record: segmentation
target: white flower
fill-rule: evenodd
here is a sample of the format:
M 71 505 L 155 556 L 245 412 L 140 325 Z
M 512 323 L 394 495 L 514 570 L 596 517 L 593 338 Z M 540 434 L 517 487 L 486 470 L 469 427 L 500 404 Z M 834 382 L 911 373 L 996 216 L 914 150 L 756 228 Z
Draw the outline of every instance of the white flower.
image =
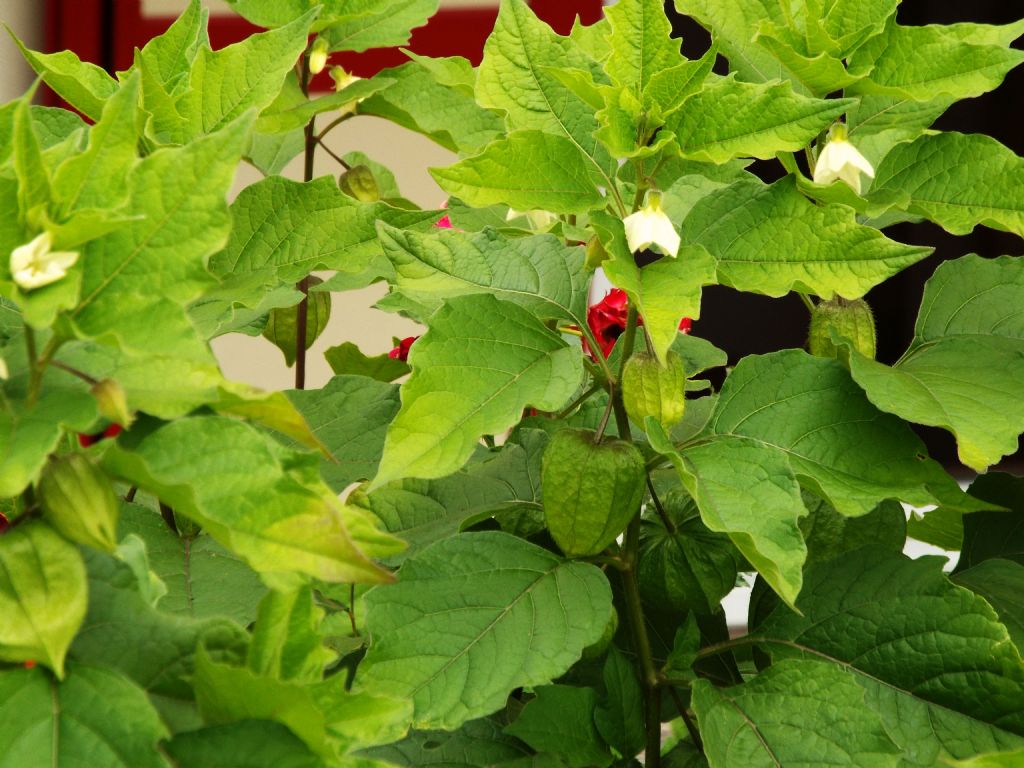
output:
M 837 126 L 833 129 L 831 138 L 820 153 L 814 168 L 813 181 L 817 184 L 826 185 L 840 179 L 851 187 L 857 194 L 861 194 L 861 172 L 873 179 L 875 174 L 872 165 L 847 139 L 845 127 Z
M 308 67 L 310 74 L 314 75 L 318 74 L 325 68 L 329 53 L 327 41 L 322 38 L 317 38 L 313 45 L 310 54 Z
M 330 74 L 335 83 L 335 91 L 339 92 L 363 78 L 348 73 L 342 66 L 335 66 L 330 69 Z
M 9 266 L 14 282 L 26 291 L 41 287 L 57 281 L 64 277 L 68 269 L 78 260 L 79 252 L 52 251 L 52 235 L 48 232 L 43 232 L 29 243 L 16 248 L 11 252 Z
M 645 207 L 632 214 L 623 220 L 628 245 L 633 254 L 645 249 L 652 248 L 672 258 L 677 256 L 681 240 L 671 221 L 661 208 L 659 195 L 651 194 Z

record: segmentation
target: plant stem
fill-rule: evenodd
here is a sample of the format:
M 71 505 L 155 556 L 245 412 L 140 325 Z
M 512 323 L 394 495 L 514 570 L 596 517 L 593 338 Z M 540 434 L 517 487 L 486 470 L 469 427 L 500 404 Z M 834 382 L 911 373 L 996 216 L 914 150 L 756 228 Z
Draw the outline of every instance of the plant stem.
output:
M 309 279 L 307 275 L 296 285 L 303 297 L 297 308 L 296 326 L 295 371 L 295 389 L 305 389 L 306 371 L 306 362 Z M 309 182 L 313 179 L 315 151 L 318 141 L 315 131 L 315 114 L 304 127 L 305 144 L 304 151 L 304 182 Z M 300 84 L 303 95 L 308 98 L 310 77 L 309 66 L 309 51 L 308 46 L 301 61 Z
M 603 387 L 600 383 L 595 383 L 582 394 L 574 400 L 554 417 L 560 419 L 564 418 L 570 414 Z
M 353 116 L 354 112 L 347 112 L 347 113 L 337 118 L 330 123 L 318 134 L 316 136 L 317 142 L 321 141 L 326 135 L 329 132 L 335 127 L 339 125 Z
M 704 751 L 703 743 L 698 729 L 689 714 L 678 693 L 671 685 L 667 689 L 686 727 L 694 746 L 702 752 Z
M 317 144 L 331 157 L 341 165 L 346 171 L 351 170 L 351 166 L 339 156 L 335 153 L 318 137 L 316 139 Z
M 359 633 L 357 627 L 355 612 L 355 585 L 354 583 L 350 585 L 349 598 L 349 605 L 348 610 L 351 628 L 353 637 L 358 637 Z
M 86 373 L 78 369 L 58 361 L 54 360 L 50 363 L 55 367 L 75 376 L 92 385 L 99 383 L 97 379 Z
M 809 296 L 806 295 L 801 292 L 797 292 L 797 294 L 800 298 L 809 312 L 813 312 L 815 308 L 815 305 Z
M 645 768 L 660 768 L 661 737 L 659 675 L 654 661 L 644 616 L 636 572 L 639 550 L 639 541 L 641 520 L 639 507 L 626 530 L 622 556 L 623 564 L 621 571 L 628 620 L 632 630 L 637 653 L 641 665 L 647 741 L 645 752 Z M 626 330 L 620 340 L 623 345 L 621 374 L 626 362 L 633 352 L 639 313 L 631 306 L 627 316 Z M 612 404 L 620 437 L 625 440 L 631 440 L 631 430 L 620 392 L 617 388 L 612 395 Z
M 648 473 L 646 480 L 648 489 L 651 495 L 652 501 L 659 516 L 665 528 L 670 534 L 674 534 L 677 530 L 675 526 L 667 515 L 661 502 L 658 497 L 652 481 Z

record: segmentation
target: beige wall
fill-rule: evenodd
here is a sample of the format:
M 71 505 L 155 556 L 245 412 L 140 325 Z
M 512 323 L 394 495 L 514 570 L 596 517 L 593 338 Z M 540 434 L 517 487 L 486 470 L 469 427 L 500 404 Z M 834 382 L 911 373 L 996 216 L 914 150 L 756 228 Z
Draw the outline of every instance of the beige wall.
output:
M 339 154 L 359 149 L 392 169 L 405 196 L 425 207 L 439 205 L 445 197 L 426 171 L 429 166 L 445 165 L 453 160 L 452 154 L 421 137 L 375 118 L 357 117 L 338 127 L 328 137 L 329 147 Z M 322 358 L 322 350 L 346 341 L 356 342 L 368 355 L 390 350 L 392 336 L 404 337 L 418 333 L 417 326 L 404 318 L 372 309 L 371 305 L 385 292 L 379 285 L 361 291 L 335 294 L 331 320 L 325 332 L 310 351 L 307 382 L 310 387 L 319 387 L 333 374 Z M 226 375 L 230 378 L 273 389 L 291 387 L 294 371 L 286 367 L 280 352 L 265 340 L 233 334 L 216 340 L 213 345 Z M 42 0 L 0 0 L 0 20 L 9 25 L 29 46 L 37 49 L 42 47 Z M 0 35 L 0 104 L 15 98 L 32 83 L 32 73 L 7 35 Z M 258 180 L 261 176 L 248 165 L 240 167 L 235 191 Z M 336 174 L 340 168 L 322 152 L 315 169 L 317 175 Z M 284 172 L 292 178 L 301 178 L 301 162 L 298 158 Z M 176 2 L 180 0 L 154 0 L 159 3 Z

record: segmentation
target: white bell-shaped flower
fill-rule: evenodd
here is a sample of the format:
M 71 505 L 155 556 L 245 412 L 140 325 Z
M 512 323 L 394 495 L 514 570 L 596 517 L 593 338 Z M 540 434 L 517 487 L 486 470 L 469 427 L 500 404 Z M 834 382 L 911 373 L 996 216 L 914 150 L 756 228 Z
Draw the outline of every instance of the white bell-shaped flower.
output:
M 813 181 L 817 184 L 826 185 L 840 179 L 853 189 L 857 194 L 861 194 L 861 172 L 873 179 L 875 174 L 872 165 L 847 139 L 846 127 L 838 123 L 832 130 L 830 139 L 820 153 L 814 168 Z
M 326 40 L 318 37 L 315 41 L 310 52 L 308 68 L 311 75 L 316 75 L 323 71 L 327 63 L 329 52 L 329 46 Z
M 52 235 L 48 232 L 43 232 L 27 244 L 17 247 L 11 252 L 9 265 L 12 278 L 18 286 L 27 291 L 53 283 L 63 278 L 79 257 L 79 252 L 52 251 Z
M 649 194 L 646 206 L 630 215 L 623 220 L 628 246 L 633 253 L 650 248 L 674 258 L 677 256 L 681 240 L 671 221 L 661 208 L 660 195 L 653 192 Z

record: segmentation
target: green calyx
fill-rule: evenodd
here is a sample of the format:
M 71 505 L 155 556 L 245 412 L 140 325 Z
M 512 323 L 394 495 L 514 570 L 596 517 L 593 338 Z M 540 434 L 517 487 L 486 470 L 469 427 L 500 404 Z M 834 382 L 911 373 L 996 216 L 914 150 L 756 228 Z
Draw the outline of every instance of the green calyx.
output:
M 866 357 L 874 359 L 876 352 L 876 334 L 873 314 L 865 299 L 848 300 L 841 297 L 816 304 L 811 317 L 808 347 L 811 354 L 819 357 L 838 358 L 838 349 L 833 340 L 833 335 L 847 339 L 852 343 L 854 349 Z
M 288 366 L 292 366 L 296 358 L 296 331 L 298 324 L 298 306 L 273 309 L 269 314 L 267 324 L 262 335 L 277 346 L 282 352 Z M 331 296 L 328 292 L 310 290 L 308 296 L 305 347 L 308 350 L 324 330 L 330 318 L 331 306 Z M 308 280 L 309 289 L 324 282 L 319 278 L 311 275 Z
M 642 454 L 631 442 L 615 439 L 595 442 L 596 433 L 589 430 L 566 429 L 555 434 L 545 450 L 542 462 L 542 494 L 546 524 L 554 540 L 568 557 L 594 556 L 608 547 L 625 528 L 638 510 L 645 490 L 645 468 Z
M 120 507 L 108 477 L 84 454 L 74 453 L 64 456 L 51 458 L 43 471 L 38 488 L 38 496 L 45 517 L 56 530 L 72 541 L 106 551 L 113 551 L 117 543 L 116 533 Z
M 378 201 L 381 197 L 379 188 L 371 169 L 365 165 L 355 165 L 339 176 L 338 184 L 341 191 L 353 198 L 362 202 L 370 203 Z
M 630 418 L 641 426 L 649 416 L 653 417 L 667 429 L 679 422 L 683 417 L 685 410 L 685 394 L 686 374 L 682 359 L 675 353 L 669 350 L 664 367 L 651 355 L 644 353 L 635 354 L 627 361 L 622 377 L 622 392 L 623 402 Z

